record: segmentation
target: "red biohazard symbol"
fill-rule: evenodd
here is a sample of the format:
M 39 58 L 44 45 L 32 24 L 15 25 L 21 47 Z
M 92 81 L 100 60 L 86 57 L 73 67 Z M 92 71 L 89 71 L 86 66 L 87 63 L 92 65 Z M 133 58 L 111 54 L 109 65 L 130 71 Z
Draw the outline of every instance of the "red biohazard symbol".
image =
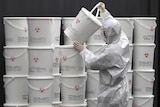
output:
M 40 92 L 42 93 L 46 90 L 44 88 L 40 88 Z
M 76 24 L 80 23 L 80 20 L 78 19 L 76 19 Z
M 152 26 L 151 25 L 150 31 L 154 31 L 154 27 Z
M 35 62 L 38 62 L 39 58 L 37 57 L 33 59 Z
M 130 83 L 128 84 L 132 84 L 132 80 L 127 81 Z
M 17 58 L 11 56 L 10 60 L 13 61 Z
M 59 58 L 56 57 L 55 60 L 55 62 L 59 63 L 57 62 L 59 62 Z
M 28 28 L 24 27 L 24 31 L 27 32 L 28 30 Z
M 144 54 L 145 58 L 148 58 L 149 54 L 150 53 L 146 53 Z
M 36 33 L 37 31 L 37 34 L 40 30 L 40 28 L 35 28 L 36 29 L 34 29 Z
M 80 87 L 77 85 L 75 86 L 75 90 L 79 90 Z
M 63 56 L 63 60 L 66 61 L 67 59 L 67 57 L 65 56 Z

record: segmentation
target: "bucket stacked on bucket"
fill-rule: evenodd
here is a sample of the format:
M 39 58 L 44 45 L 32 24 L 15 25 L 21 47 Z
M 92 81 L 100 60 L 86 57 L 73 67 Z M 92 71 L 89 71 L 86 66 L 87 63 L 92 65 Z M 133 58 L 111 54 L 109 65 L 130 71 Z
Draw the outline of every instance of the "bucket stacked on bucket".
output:
M 28 87 L 27 83 L 28 69 L 28 54 L 27 50 L 28 46 L 28 27 L 27 18 L 25 17 L 4 17 L 3 20 L 4 24 L 5 36 L 5 42 L 6 46 L 4 46 L 4 50 L 3 55 L 4 53 L 5 63 L 6 75 L 3 76 L 5 92 L 5 102 L 4 107 L 27 107 L 28 105 Z
M 61 18 L 57 17 L 28 17 L 29 37 L 29 41 L 28 45 L 29 45 L 28 51 L 29 67 L 28 86 L 29 90 L 29 107 L 38 107 L 40 106 L 51 107 L 55 105 L 60 104 L 60 91 L 59 82 L 60 84 L 59 76 L 60 78 L 59 69 L 60 60 L 59 55 L 60 33 L 61 22 Z
M 74 49 L 73 45 L 63 45 L 61 46 L 60 47 L 61 64 L 60 68 L 61 66 L 61 95 L 62 107 L 76 107 L 74 106 L 82 107 L 86 105 L 85 100 L 86 82 L 87 77 L 85 71 L 85 66 L 81 56 L 80 56 L 78 51 Z
M 139 107 L 153 107 L 153 101 L 154 97 L 153 93 L 154 79 L 155 70 L 153 69 L 154 59 L 154 54 L 155 46 L 154 42 L 155 34 L 156 22 L 156 18 L 152 17 L 153 18 L 142 17 L 138 17 L 140 18 L 134 18 L 134 27 L 135 25 L 134 32 L 134 42 L 133 61 L 133 66 L 134 74 L 133 72 L 134 77 L 133 86 L 134 104 L 134 106 Z
M 130 55 L 129 56 L 130 61 L 129 62 L 129 70 L 127 74 L 128 81 L 129 87 L 129 93 L 130 95 L 129 100 L 128 107 L 132 107 L 133 97 L 132 91 L 133 89 L 132 84 L 133 86 L 132 82 L 133 84 L 132 80 L 133 82 L 133 71 L 132 67 L 133 69 L 132 65 L 132 61 L 133 57 L 132 59 L 133 49 L 133 37 L 134 23 L 133 19 L 128 17 L 122 17 L 124 18 L 117 17 L 116 19 L 118 20 L 121 25 L 122 29 L 128 38 L 129 42 L 129 51 Z

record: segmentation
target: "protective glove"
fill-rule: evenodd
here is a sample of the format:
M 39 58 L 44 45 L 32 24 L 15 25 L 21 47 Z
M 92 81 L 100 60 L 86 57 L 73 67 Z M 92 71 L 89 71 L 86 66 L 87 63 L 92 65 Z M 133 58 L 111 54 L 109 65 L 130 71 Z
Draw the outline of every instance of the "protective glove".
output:
M 97 7 L 100 11 L 101 13 L 105 12 L 105 4 L 103 2 L 99 2 L 98 5 L 98 7 Z
M 83 50 L 84 50 L 84 46 L 80 43 L 76 41 L 74 41 L 73 44 L 74 48 L 80 52 Z

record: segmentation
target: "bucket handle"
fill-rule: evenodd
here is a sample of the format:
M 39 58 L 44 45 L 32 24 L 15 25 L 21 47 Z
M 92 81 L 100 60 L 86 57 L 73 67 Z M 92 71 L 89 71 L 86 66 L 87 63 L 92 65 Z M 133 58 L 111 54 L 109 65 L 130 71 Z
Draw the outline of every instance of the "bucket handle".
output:
M 78 53 L 79 52 L 75 52 L 75 53 L 68 56 L 65 57 L 67 58 L 71 58 L 77 55 Z M 62 60 L 64 57 L 61 57 Z
M 12 82 L 15 78 L 16 77 L 11 77 L 11 79 L 9 81 L 5 82 L 4 87 L 7 87 L 8 84 Z
M 127 19 L 127 24 L 128 22 L 131 26 L 133 30 L 134 26 L 130 20 L 131 19 Z
M 23 51 L 19 54 L 15 56 L 7 56 L 6 53 L 7 53 L 6 50 L 3 52 L 3 56 L 7 59 L 13 58 L 11 57 L 17 58 L 21 56 L 27 52 L 28 51 L 24 49 L 24 51 Z
M 143 78 L 144 79 L 150 82 L 153 82 L 155 80 L 154 76 L 152 80 L 151 80 L 140 74 L 136 72 L 136 74 Z
M 38 88 L 34 87 L 27 81 L 28 86 L 32 89 L 37 91 L 44 91 L 51 87 L 53 83 L 54 82 L 50 82 L 49 85 L 45 86 L 47 87 L 41 88 L 43 87 Z M 44 90 L 42 90 L 42 89 L 43 89 Z
M 90 12 L 92 14 L 95 9 L 97 8 L 97 10 L 96 17 L 98 17 L 100 11 L 99 10 L 97 7 L 100 5 L 99 3 L 95 5 Z
M 91 75 L 89 75 L 89 76 L 98 81 L 100 81 L 98 79 Z M 89 73 L 88 72 L 88 74 L 89 74 Z
M 146 100 L 139 104 L 137 104 L 138 106 L 139 107 L 145 104 L 153 98 L 151 96 L 150 98 Z
M 66 87 L 72 89 L 76 88 L 77 85 L 73 86 L 71 86 L 64 84 L 61 80 L 61 84 L 62 84 Z M 86 82 L 87 78 L 85 76 L 85 80 L 81 83 L 83 84 L 78 85 L 79 89 L 80 87 L 81 89 L 82 85 L 83 87 Z
M 7 23 L 13 27 L 19 30 L 24 30 L 24 31 L 29 28 L 26 27 L 22 28 L 15 25 L 5 19 L 4 20 L 3 22 L 4 24 Z
M 140 25 L 145 28 L 153 31 L 153 29 L 154 31 L 157 26 L 157 23 L 154 24 L 156 25 L 149 27 L 143 24 L 139 21 L 136 19 L 135 18 L 135 22 L 136 22 Z

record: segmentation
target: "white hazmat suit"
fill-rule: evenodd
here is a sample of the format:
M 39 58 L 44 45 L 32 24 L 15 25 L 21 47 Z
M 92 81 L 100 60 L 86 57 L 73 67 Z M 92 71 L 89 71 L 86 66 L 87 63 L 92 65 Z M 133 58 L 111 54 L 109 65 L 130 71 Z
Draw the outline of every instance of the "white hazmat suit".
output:
M 105 38 L 104 38 L 107 44 L 94 53 L 85 48 L 80 51 L 80 54 L 85 62 L 86 67 L 89 69 L 95 70 L 99 70 L 99 77 L 100 83 L 98 95 L 98 102 L 97 107 L 127 107 L 129 96 L 129 90 L 128 85 L 127 74 L 129 66 L 129 42 L 127 37 L 123 31 L 121 30 L 121 26 L 119 22 L 113 18 L 111 14 L 106 10 L 105 12 L 101 13 L 101 17 L 103 18 L 103 26 Z M 76 49 L 76 46 L 81 45 L 80 43 L 74 42 L 73 44 Z

